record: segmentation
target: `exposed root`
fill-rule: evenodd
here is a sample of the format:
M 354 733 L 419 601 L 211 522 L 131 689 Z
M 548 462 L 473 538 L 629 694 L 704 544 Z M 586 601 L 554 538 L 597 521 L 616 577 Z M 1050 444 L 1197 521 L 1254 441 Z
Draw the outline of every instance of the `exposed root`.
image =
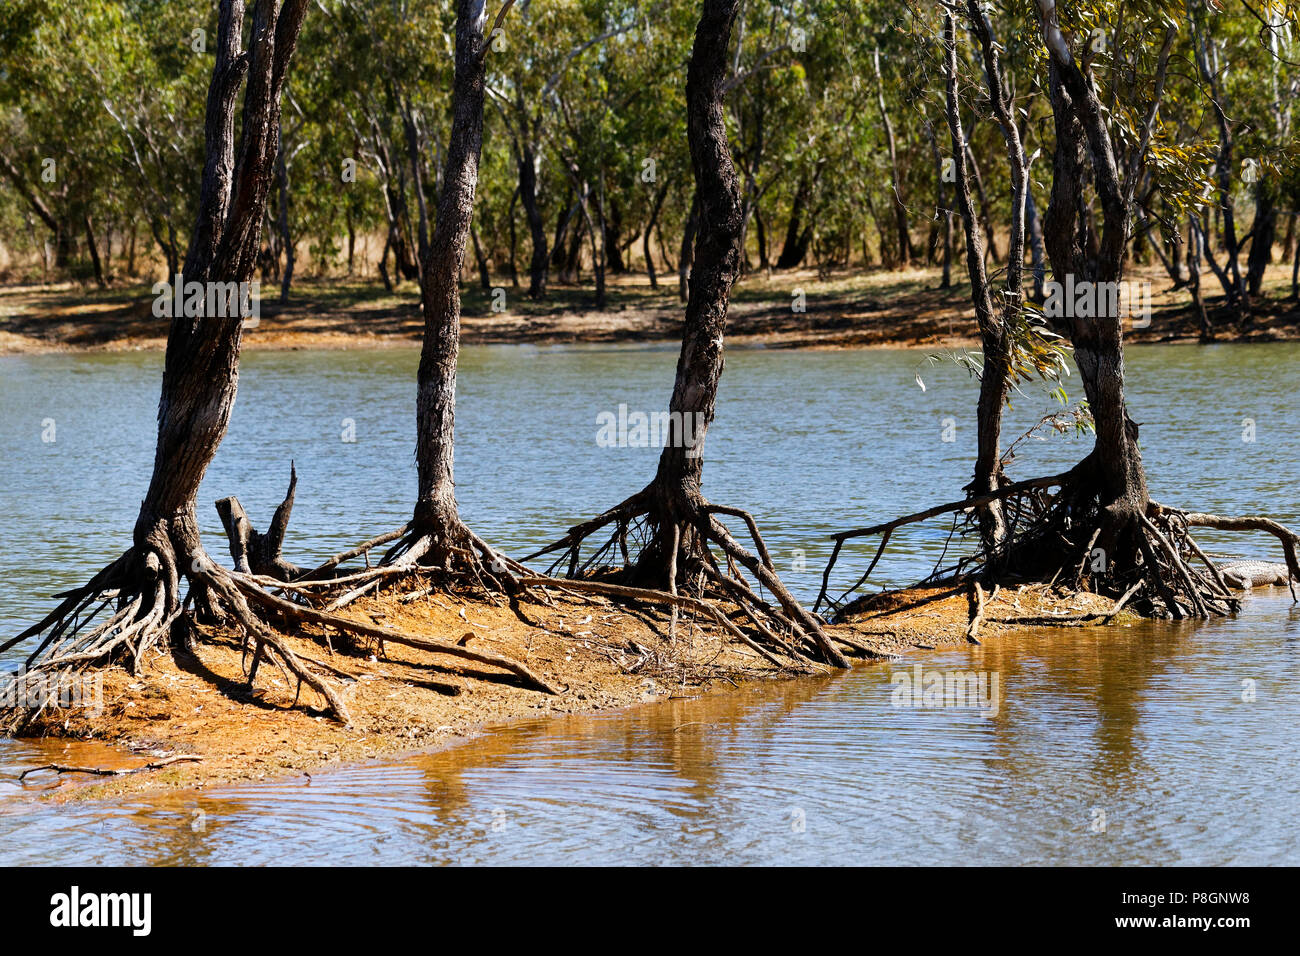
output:
M 430 508 L 424 517 L 338 553 L 311 570 L 304 570 L 282 559 L 280 549 L 292 504 L 296 477 L 291 477 L 289 492 L 275 514 L 270 532 L 259 535 L 234 497 L 216 503 L 225 525 L 236 570 L 255 578 L 261 585 L 293 595 L 305 602 L 323 602 L 328 613 L 340 610 L 387 585 L 426 595 L 437 589 L 453 590 L 468 587 L 493 597 L 504 595 L 513 603 L 520 590 L 518 574 L 533 574 L 528 568 L 496 551 L 460 521 L 453 504 L 444 508 Z M 360 557 L 365 559 L 365 568 L 341 572 L 341 565 Z M 387 544 L 388 548 L 373 566 L 370 560 L 372 551 Z
M 183 610 L 174 595 L 173 576 L 158 553 L 143 555 L 133 548 L 96 574 L 86 585 L 59 595 L 63 601 L 42 620 L 0 646 L 0 653 L 36 637 L 40 641 L 26 659 L 22 669 L 0 683 L 0 729 L 12 732 L 40 715 L 43 711 L 79 694 L 82 673 L 110 659 L 124 659 L 135 673 L 140 673 L 145 656 L 167 636 Z
M 349 619 L 290 602 L 267 592 L 254 579 L 235 573 L 223 572 L 234 586 L 255 603 L 275 611 L 292 620 L 331 627 L 340 631 L 383 642 L 393 643 L 485 664 L 509 671 L 524 680 L 528 686 L 549 694 L 559 694 L 560 690 L 523 664 L 500 655 L 485 651 L 476 651 L 457 644 L 425 638 L 414 638 L 386 628 Z
M 1007 524 L 1007 535 L 992 548 L 979 544 L 973 552 L 944 565 L 942 557 L 926 581 L 967 580 L 991 583 L 1003 580 L 1035 580 L 1075 590 L 1087 589 L 1119 598 L 1111 613 L 1079 620 L 1044 622 L 1071 625 L 1106 623 L 1128 605 L 1143 615 L 1179 619 L 1224 616 L 1237 612 L 1239 604 L 1217 567 L 1192 536 L 1190 527 L 1201 526 L 1232 530 L 1262 530 L 1280 537 L 1293 577 L 1300 577 L 1297 549 L 1300 539 L 1277 523 L 1264 518 L 1229 518 L 1185 512 L 1149 501 L 1144 512 L 1117 515 L 1099 505 L 1086 461 L 1070 472 L 1018 482 L 994 492 L 944 504 L 874 526 L 838 533 L 814 609 L 824 605 L 841 616 L 856 610 L 852 597 L 866 585 L 881 559 L 892 533 L 902 526 L 952 514 L 954 535 L 978 540 L 978 512 L 985 506 L 998 501 Z M 836 597 L 830 597 L 830 577 L 846 541 L 877 535 L 880 541 L 864 573 Z M 977 631 L 978 601 L 972 601 L 972 629 Z M 1097 546 L 1103 541 L 1110 544 L 1108 551 Z
M 622 571 L 613 572 L 613 578 L 633 592 L 621 596 L 632 598 L 652 592 L 675 609 L 714 595 L 736 606 L 753 630 L 748 635 L 729 620 L 729 629 L 748 645 L 765 647 L 765 656 L 780 652 L 802 666 L 814 657 L 838 667 L 848 667 L 847 659 L 816 618 L 793 597 L 780 580 L 754 519 L 744 510 L 710 504 L 691 486 L 669 490 L 659 481 L 593 519 L 571 527 L 564 537 L 523 560 L 530 561 L 544 555 L 556 555 L 546 573 L 562 572 L 573 582 L 612 572 L 611 561 L 619 561 Z M 743 520 L 754 546 L 753 554 L 736 540 L 716 516 L 727 515 Z M 583 547 L 593 536 L 602 543 L 584 557 Z M 761 597 L 763 589 L 773 597 L 773 602 Z

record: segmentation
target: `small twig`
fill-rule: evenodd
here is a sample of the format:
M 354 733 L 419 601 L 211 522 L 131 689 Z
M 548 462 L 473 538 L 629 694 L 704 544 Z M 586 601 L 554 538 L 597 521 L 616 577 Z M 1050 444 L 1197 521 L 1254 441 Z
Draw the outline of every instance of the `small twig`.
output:
M 84 767 L 56 764 L 48 764 L 25 769 L 19 775 L 19 780 L 25 779 L 29 774 L 49 770 L 60 774 L 69 773 L 80 773 L 101 776 L 120 776 L 164 768 L 174 763 L 186 761 L 199 761 L 205 758 L 198 755 L 176 755 L 133 768 L 108 768 Z

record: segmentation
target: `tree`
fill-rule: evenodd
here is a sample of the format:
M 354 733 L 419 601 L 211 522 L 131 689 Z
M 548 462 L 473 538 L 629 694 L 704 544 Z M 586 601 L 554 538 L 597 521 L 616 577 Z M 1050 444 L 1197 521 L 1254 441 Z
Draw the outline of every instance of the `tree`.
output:
M 278 143 L 280 98 L 309 0 L 257 3 L 252 17 L 248 50 L 242 50 L 244 0 L 221 0 L 215 63 L 208 90 L 204 162 L 196 223 L 184 267 L 185 280 L 211 292 L 220 283 L 221 309 L 212 294 L 172 318 L 165 358 L 153 474 L 135 524 L 132 546 L 83 586 L 66 593 L 56 610 L 0 648 L 6 649 L 34 637 L 40 640 L 29 659 L 28 685 L 67 671 L 126 656 L 138 672 L 148 651 L 180 625 L 190 599 L 203 616 L 236 618 L 257 641 L 256 659 L 273 652 L 291 670 L 324 695 L 335 713 L 346 720 L 346 709 L 328 685 L 303 667 L 271 631 L 253 618 L 238 584 L 209 559 L 200 541 L 196 508 L 198 486 L 225 433 L 235 399 L 244 314 L 230 314 L 229 284 L 252 280 Z M 244 94 L 239 140 L 235 134 L 235 107 L 241 83 Z M 7 715 L 16 722 L 32 717 L 28 712 Z
M 1160 136 L 1158 118 L 1178 27 L 1157 2 L 1123 14 L 1123 36 L 1112 36 L 1113 46 L 1129 51 L 1128 77 L 1145 72 L 1145 80 L 1107 90 L 1114 104 L 1106 109 L 1090 46 L 1082 59 L 1076 59 L 1074 37 L 1091 35 L 1075 18 L 1063 27 L 1055 0 L 1037 0 L 1037 23 L 1048 55 L 1045 81 L 1055 129 L 1051 202 L 1044 223 L 1044 239 L 1057 284 L 1087 290 L 1095 307 L 1077 308 L 1073 299 L 1066 301 L 1061 320 L 1073 348 L 1096 438 L 1091 452 L 1067 473 L 1002 484 L 997 476 L 996 433 L 993 398 L 1002 379 L 989 375 L 986 357 L 980 404 L 981 433 L 976 484 L 965 500 L 942 505 L 876 526 L 838 533 L 816 606 L 827 599 L 827 581 L 846 540 L 880 535 L 880 546 L 862 581 L 868 579 L 895 528 L 953 512 L 980 515 L 981 549 L 945 572 L 958 576 L 972 569 L 992 580 L 1006 574 L 1091 586 L 1155 616 L 1180 617 L 1231 613 L 1237 606 L 1216 567 L 1191 538 L 1191 526 L 1243 522 L 1181 511 L 1150 500 L 1136 424 L 1129 415 L 1124 392 L 1122 281 L 1137 188 L 1154 140 Z M 1014 208 L 1027 198 L 1022 144 L 999 71 L 997 46 L 984 11 L 972 1 L 967 15 L 983 54 L 990 104 L 1003 129 L 1012 172 Z M 1005 345 L 978 263 L 980 258 L 967 177 L 958 159 L 958 193 L 968 231 L 968 263 L 985 347 Z M 953 5 L 945 5 L 944 38 L 948 117 L 955 159 L 962 155 Z M 1019 292 L 1024 227 L 1013 232 L 1010 283 Z M 1005 527 L 993 528 L 992 507 L 1004 510 Z M 1290 561 L 1294 558 L 1294 539 L 1281 535 Z M 1094 200 L 1101 210 L 1100 230 L 1090 213 Z M 1015 375 L 1021 361 L 1012 347 L 1010 369 Z
M 618 547 L 627 565 L 622 576 L 634 593 L 675 602 L 683 595 L 701 595 L 709 586 L 741 606 L 765 639 L 800 661 L 808 651 L 837 666 L 847 666 L 847 661 L 822 628 L 782 585 L 751 516 L 738 509 L 710 504 L 702 494 L 703 442 L 716 410 L 717 391 L 723 367 L 723 344 L 730 292 L 739 274 L 744 216 L 739 182 L 726 133 L 723 102 L 728 45 L 740 0 L 704 0 L 687 73 L 687 134 L 696 185 L 699 218 L 679 362 L 669 406 L 669 432 L 654 479 L 641 491 L 590 521 L 574 526 L 562 539 L 524 560 L 559 552 L 551 571 L 565 564 L 572 579 L 594 567 L 602 557 Z M 753 555 L 738 543 L 719 519 L 720 514 L 740 518 L 746 524 L 758 553 Z M 710 548 L 719 547 L 729 567 L 741 566 L 776 599 L 777 607 L 770 606 L 738 572 L 723 571 Z M 587 538 L 613 526 L 611 537 L 582 563 L 581 550 Z M 634 559 L 630 554 L 628 537 L 639 529 L 645 536 Z M 790 644 L 775 632 L 786 631 Z

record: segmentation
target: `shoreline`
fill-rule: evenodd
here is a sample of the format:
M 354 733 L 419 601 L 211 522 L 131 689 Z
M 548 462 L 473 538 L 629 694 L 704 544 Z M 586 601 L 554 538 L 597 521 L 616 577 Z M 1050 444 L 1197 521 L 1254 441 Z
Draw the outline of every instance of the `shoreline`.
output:
M 694 627 L 673 642 L 619 605 L 563 597 L 558 586 L 553 592 L 556 606 L 544 615 L 540 605 L 527 605 L 538 626 L 526 628 L 511 612 L 484 602 L 464 601 L 454 614 L 442 594 L 413 609 L 391 594 L 359 602 L 347 611 L 387 620 L 401 615 L 401 627 L 449 635 L 471 624 L 473 633 L 563 684 L 563 692 L 551 698 L 477 668 L 436 664 L 405 648 L 389 646 L 381 655 L 365 653 L 374 648 L 344 648 L 335 638 L 335 656 L 324 663 L 357 675 L 345 688 L 355 724 L 345 728 L 312 710 L 308 690 L 296 706 L 291 688 L 266 664 L 253 691 L 243 682 L 239 643 L 230 635 L 207 637 L 190 652 L 161 651 L 137 678 L 119 666 L 103 672 L 103 712 L 56 711 L 14 740 L 40 740 L 52 763 L 110 772 L 166 764 L 155 769 L 110 776 L 44 771 L 31 775 L 14 797 L 58 803 L 298 778 L 358 765 L 440 751 L 525 722 L 564 716 L 618 713 L 640 705 L 737 691 L 761 682 L 828 678 L 838 673 L 827 669 L 802 674 L 776 667 L 721 634 Z M 938 585 L 880 593 L 865 611 L 827 629 L 862 648 L 854 666 L 883 663 L 902 655 L 965 646 L 971 613 L 966 585 Z M 982 637 L 1025 628 L 1017 618 L 1087 614 L 1105 610 L 1113 602 L 1092 593 L 1058 594 L 1038 585 L 1003 591 L 987 608 Z M 298 634 L 288 638 L 295 652 L 323 660 L 329 640 Z
M 978 348 L 978 331 L 965 282 L 941 289 L 939 270 L 931 268 L 904 272 L 846 271 L 823 278 L 810 270 L 745 277 L 732 297 L 727 334 L 729 346 L 787 349 Z M 576 345 L 678 343 L 682 310 L 675 287 L 652 288 L 639 276 L 611 277 L 606 308 L 597 310 L 589 286 L 555 287 L 545 301 L 531 302 L 518 290 L 502 285 L 508 304 L 504 312 L 494 312 L 491 295 L 475 284 L 464 289 L 461 340 L 464 345 L 497 344 Z M 156 351 L 165 349 L 168 320 L 153 317 L 149 286 L 141 282 L 98 291 L 71 285 L 0 287 L 0 355 Z M 287 304 L 266 301 L 256 327 L 245 332 L 243 348 L 255 351 L 328 350 L 419 347 L 424 329 L 417 288 L 406 282 L 391 294 L 376 284 L 345 280 L 303 279 Z M 1244 330 L 1229 326 L 1212 295 L 1207 305 L 1216 325 L 1216 342 L 1300 341 L 1300 305 L 1289 299 L 1289 275 L 1274 269 L 1253 324 Z M 1200 330 L 1184 291 L 1166 288 L 1168 281 L 1149 269 L 1132 273 L 1154 287 L 1150 326 L 1125 330 L 1130 343 L 1199 343 Z

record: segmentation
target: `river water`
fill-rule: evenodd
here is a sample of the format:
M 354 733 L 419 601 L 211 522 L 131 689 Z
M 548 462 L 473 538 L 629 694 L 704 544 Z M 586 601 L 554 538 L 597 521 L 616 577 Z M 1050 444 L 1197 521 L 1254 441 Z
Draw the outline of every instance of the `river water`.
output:
M 1283 592 L 1257 591 L 1239 618 L 1198 627 L 1166 625 L 1024 634 L 832 677 L 661 704 L 612 715 L 519 725 L 439 753 L 296 780 L 79 807 L 44 807 L 13 780 L 20 768 L 50 759 L 42 745 L 0 740 L 0 863 L 694 862 L 1210 864 L 1300 862 L 1300 774 L 1292 743 L 1300 712 L 1300 615 Z M 871 523 L 959 496 L 973 453 L 974 383 L 958 368 L 913 351 L 789 352 L 738 349 L 728 355 L 716 422 L 706 444 L 706 491 L 713 500 L 752 509 L 788 582 L 807 599 L 816 592 L 830 531 Z M 125 546 L 150 466 L 161 355 L 0 356 L 0 634 L 13 634 L 49 608 L 49 593 L 78 584 Z M 463 515 L 492 542 L 521 555 L 638 489 L 654 471 L 654 447 L 601 447 L 596 417 L 662 409 L 677 356 L 673 347 L 467 347 L 461 367 L 457 474 Z M 301 476 L 287 552 L 303 564 L 405 521 L 413 491 L 413 350 L 247 354 L 231 431 L 203 486 L 202 502 L 236 493 L 260 526 L 280 500 L 293 458 Z M 1130 395 L 1155 498 L 1203 510 L 1268 513 L 1297 524 L 1300 441 L 1293 414 L 1300 346 L 1131 347 Z M 998 679 L 997 712 L 893 707 L 892 674 L 925 670 L 984 672 Z M 897 535 L 878 583 L 904 583 L 925 573 L 944 550 L 948 528 L 935 524 Z M 1087 440 L 1026 441 L 1013 476 L 1051 473 L 1077 460 Z M 1035 391 L 1017 399 L 1005 434 L 1016 436 L 1053 406 Z M 1267 556 L 1272 541 L 1205 535 L 1213 552 Z M 213 553 L 222 553 L 215 509 L 200 512 Z

